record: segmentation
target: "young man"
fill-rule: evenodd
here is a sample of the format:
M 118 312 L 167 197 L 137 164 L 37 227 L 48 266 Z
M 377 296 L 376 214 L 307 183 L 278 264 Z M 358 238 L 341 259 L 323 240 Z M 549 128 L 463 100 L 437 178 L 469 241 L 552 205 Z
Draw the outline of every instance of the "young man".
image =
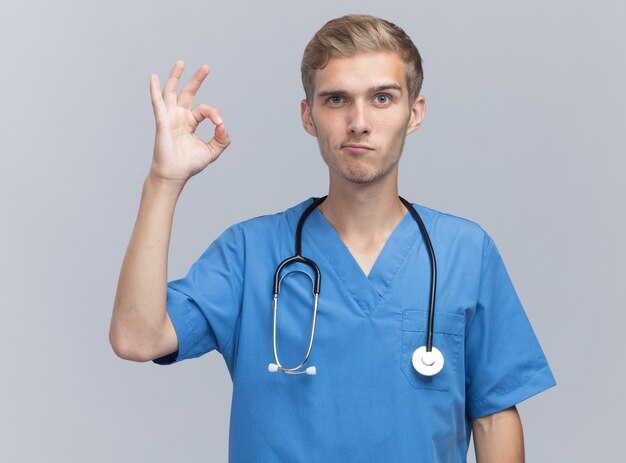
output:
M 415 204 L 430 239 L 426 239 L 406 205 L 398 198 L 398 163 L 406 135 L 418 129 L 425 115 L 425 98 L 419 94 L 422 80 L 421 56 L 408 36 L 396 25 L 370 16 L 352 15 L 330 21 L 314 36 L 303 54 L 302 75 L 306 98 L 300 105 L 304 129 L 317 139 L 323 159 L 329 167 L 329 196 L 313 209 L 297 234 L 298 222 L 313 199 L 308 199 L 280 214 L 258 217 L 229 227 L 196 261 L 185 278 L 167 283 L 167 258 L 172 219 L 177 199 L 187 180 L 218 158 L 231 141 L 218 111 L 202 103 L 192 109 L 192 101 L 209 70 L 203 65 L 177 96 L 176 90 L 184 65 L 177 61 L 161 93 L 157 76 L 151 75 L 150 87 L 157 128 L 153 163 L 145 182 L 136 226 L 123 264 L 109 335 L 114 350 L 121 358 L 167 364 L 199 356 L 216 348 L 224 357 L 233 381 L 229 461 L 336 462 L 464 462 L 472 429 L 478 462 L 521 462 L 524 458 L 522 430 L 515 404 L 556 384 L 492 239 L 473 222 Z M 316 280 L 314 266 L 304 261 L 282 271 L 277 278 L 281 285 L 278 323 L 272 309 L 275 269 L 294 252 L 295 235 L 301 235 L 301 255 L 314 261 L 323 275 L 316 318 L 310 284 Z M 443 367 L 435 375 L 416 371 L 414 351 L 427 342 L 431 278 L 428 241 L 432 242 L 437 271 L 432 358 L 420 357 L 425 365 Z M 315 338 L 305 368 L 312 374 L 284 374 L 303 360 L 314 319 Z M 214 136 L 207 144 L 194 135 L 196 128 L 207 117 L 216 125 Z

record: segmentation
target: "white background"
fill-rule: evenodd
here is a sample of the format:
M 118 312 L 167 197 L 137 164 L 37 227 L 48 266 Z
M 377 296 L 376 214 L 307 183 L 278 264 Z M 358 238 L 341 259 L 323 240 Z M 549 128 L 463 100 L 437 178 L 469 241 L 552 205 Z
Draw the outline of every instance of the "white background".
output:
M 625 224 L 624 143 L 626 62 L 625 43 L 626 4 L 621 1 L 430 2 L 422 1 L 214 2 L 116 1 L 15 2 L 3 6 L 0 16 L 1 95 L 0 239 L 2 314 L 0 346 L 5 356 L 0 383 L 0 460 L 15 462 L 226 461 L 231 384 L 223 359 L 216 353 L 169 367 L 123 361 L 114 355 L 108 342 L 108 330 L 120 267 L 136 217 L 142 184 L 151 162 L 154 124 L 148 86 L 150 72 L 158 73 L 163 83 L 176 59 L 186 60 L 185 81 L 205 62 L 213 68 L 197 98 L 221 109 L 234 143 L 220 159 L 188 183 L 177 208 L 170 250 L 169 279 L 181 278 L 206 247 L 226 226 L 252 216 L 279 211 L 327 189 L 327 174 L 314 139 L 301 128 L 298 103 L 303 96 L 298 68 L 305 44 L 327 20 L 351 12 L 374 14 L 397 23 L 415 40 L 424 60 L 427 113 L 425 124 L 407 139 L 401 167 L 400 193 L 409 200 L 476 221 L 495 239 L 559 385 L 520 404 L 528 462 L 623 461 L 623 360 Z M 206 138 L 212 131 L 207 122 L 198 132 Z

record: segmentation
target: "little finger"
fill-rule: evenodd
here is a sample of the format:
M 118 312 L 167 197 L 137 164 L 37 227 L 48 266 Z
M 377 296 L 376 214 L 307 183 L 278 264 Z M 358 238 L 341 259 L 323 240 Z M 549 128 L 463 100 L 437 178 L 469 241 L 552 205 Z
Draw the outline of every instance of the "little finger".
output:
M 166 109 L 165 104 L 162 98 L 160 87 L 160 83 L 159 78 L 157 74 L 152 73 L 150 76 L 150 92 L 153 109 L 155 115 L 155 119 L 160 120 L 166 113 Z

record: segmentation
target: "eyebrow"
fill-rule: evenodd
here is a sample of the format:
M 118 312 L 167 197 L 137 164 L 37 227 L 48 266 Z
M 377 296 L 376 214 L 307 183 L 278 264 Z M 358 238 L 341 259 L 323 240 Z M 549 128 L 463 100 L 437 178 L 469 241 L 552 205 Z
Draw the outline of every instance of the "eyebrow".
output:
M 377 86 L 371 87 L 367 90 L 367 94 L 372 94 L 377 93 L 382 91 L 395 90 L 399 91 L 402 95 L 402 88 L 397 84 L 385 84 Z M 344 96 L 349 94 L 349 92 L 342 90 L 326 90 L 318 93 L 317 96 L 319 98 L 323 98 L 329 96 Z

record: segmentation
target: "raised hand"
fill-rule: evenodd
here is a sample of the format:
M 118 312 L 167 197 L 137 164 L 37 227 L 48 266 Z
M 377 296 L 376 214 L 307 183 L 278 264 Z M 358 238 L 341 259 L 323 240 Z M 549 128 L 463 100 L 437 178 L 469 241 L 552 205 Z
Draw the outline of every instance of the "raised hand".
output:
M 215 108 L 203 103 L 198 104 L 195 108 L 191 109 L 193 99 L 209 71 L 208 65 L 203 65 L 192 77 L 183 88 L 178 96 L 176 94 L 177 86 L 184 68 L 184 61 L 178 60 L 172 69 L 162 92 L 157 74 L 150 74 L 150 94 L 156 122 L 156 131 L 153 160 L 150 170 L 150 175 L 159 179 L 185 183 L 189 178 L 203 170 L 206 166 L 218 158 L 230 143 L 230 138 L 225 128 L 219 111 Z M 216 126 L 213 138 L 206 143 L 195 135 L 196 128 L 206 117 Z

